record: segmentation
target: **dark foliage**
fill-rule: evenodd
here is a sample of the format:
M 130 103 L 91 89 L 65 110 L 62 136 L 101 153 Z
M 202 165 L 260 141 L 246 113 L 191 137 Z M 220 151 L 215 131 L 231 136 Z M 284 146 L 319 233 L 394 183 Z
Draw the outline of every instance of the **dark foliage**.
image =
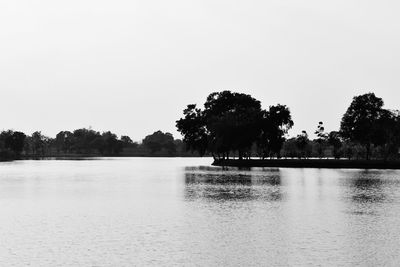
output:
M 26 136 L 25 134 L 21 132 L 8 130 L 9 131 L 4 131 L 0 133 L 0 151 L 2 154 L 1 158 L 8 158 L 19 157 L 23 150 L 25 143 Z
M 206 127 L 206 121 L 201 110 L 195 107 L 197 106 L 193 104 L 188 106 L 183 112 L 184 116 L 185 117 L 177 121 L 176 125 L 178 129 L 182 134 L 184 136 L 183 140 L 186 145 L 187 149 L 191 151 L 198 151 L 202 157 L 206 152 L 208 144 L 208 135 Z
M 175 145 L 173 136 L 169 133 L 164 133 L 161 131 L 157 131 L 152 134 L 147 136 L 143 139 L 143 145 L 149 149 L 151 154 L 153 154 L 160 151 L 164 149 L 170 155 L 174 154 L 176 151 L 176 145 Z
M 237 154 L 240 159 L 244 157 L 249 157 L 254 144 L 257 143 L 263 157 L 273 154 L 280 155 L 280 150 L 284 141 L 284 136 L 293 125 L 291 118 L 289 109 L 284 105 L 271 106 L 268 111 L 262 110 L 260 102 L 249 95 L 227 91 L 213 93 L 208 96 L 204 105 L 204 110 L 195 107 L 197 105 L 190 105 L 183 111 L 184 117 L 177 121 L 177 130 L 183 134 L 183 140 L 186 144 L 188 149 L 196 150 L 203 155 L 207 150 L 215 157 L 229 158 L 230 153 Z
M 302 133 L 297 136 L 295 140 L 296 145 L 299 151 L 300 152 L 299 157 L 308 158 L 306 157 L 310 156 L 308 152 L 309 151 L 308 149 L 310 140 L 309 140 L 307 132 L 303 130 Z
M 190 154 L 186 152 L 186 146 L 182 140 L 174 139 L 172 134 L 159 131 L 145 137 L 142 144 L 133 141 L 129 136 L 125 135 L 119 137 L 110 131 L 106 131 L 101 133 L 92 129 L 81 128 L 73 131 L 60 131 L 55 138 L 48 137 L 37 131 L 27 136 L 24 133 L 11 130 L 0 132 L 0 160 L 12 160 L 21 157 L 35 158 L 48 157 L 71 157 L 112 156 L 193 156 L 199 154 Z
M 288 131 L 294 124 L 292 120 L 289 108 L 284 105 L 279 104 L 276 106 L 270 106 L 268 111 L 264 111 L 263 117 L 260 121 L 261 134 L 257 142 L 257 146 L 262 158 L 276 156 L 280 158 L 281 154 L 281 150 L 283 145 L 285 141 L 285 136 L 288 132 Z
M 344 115 L 342 119 L 340 132 L 343 138 L 353 143 L 362 145 L 365 149 L 365 155 L 366 159 L 370 158 L 372 148 L 378 146 L 383 146 L 386 154 L 384 157 L 386 158 L 398 148 L 399 143 L 398 139 L 399 117 L 398 113 L 383 109 L 384 101 L 380 98 L 371 93 L 366 94 L 354 97 L 352 102 Z
M 343 145 L 342 142 L 340 134 L 338 131 L 333 131 L 329 133 L 327 138 L 328 144 L 332 146 L 332 153 L 334 158 L 339 159 L 342 155 L 341 151 L 340 150 Z

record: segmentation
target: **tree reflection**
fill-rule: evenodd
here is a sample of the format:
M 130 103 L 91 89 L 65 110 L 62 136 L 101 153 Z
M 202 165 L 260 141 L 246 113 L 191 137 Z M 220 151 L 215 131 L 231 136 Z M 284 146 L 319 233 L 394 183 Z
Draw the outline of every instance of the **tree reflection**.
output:
M 188 200 L 195 200 L 228 201 L 247 201 L 254 200 L 277 201 L 282 200 L 281 183 L 279 169 L 270 169 L 262 171 L 242 172 L 244 171 L 233 168 L 224 171 L 220 168 L 208 167 L 198 167 L 194 168 L 185 168 L 185 198 Z
M 386 195 L 384 191 L 383 184 L 384 183 L 379 175 L 373 174 L 375 173 L 370 171 L 366 170 L 357 174 L 356 178 L 351 180 L 352 200 L 359 203 L 370 203 L 381 202 L 386 199 Z

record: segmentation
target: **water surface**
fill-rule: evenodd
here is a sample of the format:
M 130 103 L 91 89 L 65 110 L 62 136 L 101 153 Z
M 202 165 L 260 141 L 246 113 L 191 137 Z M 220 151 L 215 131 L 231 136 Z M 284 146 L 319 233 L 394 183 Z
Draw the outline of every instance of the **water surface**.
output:
M 251 266 L 322 265 L 355 266 L 397 265 L 400 261 L 400 171 L 369 170 L 277 169 L 272 168 L 243 170 L 208 167 L 212 159 L 186 158 L 104 158 L 96 160 L 74 161 L 22 161 L 0 164 L 0 266 L 148 266 L 173 265 L 196 266 Z

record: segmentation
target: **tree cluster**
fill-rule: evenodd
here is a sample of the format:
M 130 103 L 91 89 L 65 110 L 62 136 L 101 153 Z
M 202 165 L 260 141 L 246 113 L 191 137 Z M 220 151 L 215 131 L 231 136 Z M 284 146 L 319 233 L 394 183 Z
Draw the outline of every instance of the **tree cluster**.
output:
M 303 136 L 299 136 L 294 140 L 288 140 L 288 142 L 297 141 L 298 147 L 288 144 L 284 148 L 292 148 L 289 155 L 300 155 L 304 157 L 323 157 L 346 158 L 350 159 L 354 158 L 359 159 L 363 158 L 367 160 L 371 159 L 394 160 L 399 158 L 400 138 L 400 115 L 399 111 L 384 109 L 384 101 L 373 93 L 369 93 L 355 96 L 342 118 L 339 131 L 326 132 L 322 122 L 319 123 L 315 132 L 317 138 L 311 141 Z
M 24 133 L 16 131 L 8 130 L 6 131 L 2 131 L 0 134 L 0 159 L 9 159 L 18 158 L 21 154 L 24 148 L 26 137 Z
M 119 139 L 117 135 L 109 131 L 101 132 L 90 129 L 83 128 L 72 131 L 61 131 L 53 138 L 43 135 L 39 130 L 28 136 L 22 132 L 9 130 L 0 132 L 0 160 L 8 160 L 17 159 L 23 157 L 43 157 L 62 156 L 66 157 L 71 156 L 168 156 L 192 156 L 186 152 L 185 144 L 181 140 L 173 138 L 172 134 L 158 131 L 146 136 L 141 143 L 133 142 L 129 136 L 123 135 Z
M 279 157 L 282 146 L 285 140 L 285 136 L 287 132 L 293 125 L 291 118 L 290 110 L 284 105 L 270 106 L 268 110 L 263 110 L 259 101 L 249 95 L 245 94 L 228 91 L 214 92 L 208 96 L 204 105 L 204 109 L 197 108 L 195 104 L 188 105 L 183 112 L 184 117 L 180 119 L 176 122 L 177 129 L 183 136 L 183 140 L 190 150 L 199 152 L 202 155 L 208 152 L 215 158 L 229 158 L 229 156 L 237 154 L 240 159 L 250 156 L 253 146 L 257 147 L 257 151 L 261 157 L 268 157 L 274 155 Z
M 364 147 L 366 160 L 369 159 L 371 155 L 371 150 L 379 148 L 381 151 L 381 156 L 385 159 L 398 154 L 398 150 L 400 143 L 400 119 L 399 112 L 388 110 L 383 108 L 384 103 L 382 99 L 371 93 L 366 94 L 354 97 L 352 102 L 343 117 L 341 123 L 340 133 L 344 140 L 355 143 Z
M 173 137 L 171 133 L 164 133 L 161 131 L 157 131 L 152 134 L 147 136 L 143 139 L 142 144 L 149 149 L 151 154 L 155 154 L 157 152 L 164 150 L 170 155 L 172 155 L 176 152 L 177 148 L 177 146 Z
M 96 154 L 108 156 L 117 155 L 122 151 L 123 147 L 127 145 L 127 142 L 124 137 L 119 138 L 112 132 L 108 131 L 101 133 L 91 129 L 82 128 L 72 131 L 62 131 L 57 134 L 55 138 L 51 138 L 43 135 L 40 131 L 36 131 L 32 135 L 27 137 L 25 144 L 25 153 L 28 155 L 33 155 L 42 156 L 52 154 L 83 154 L 87 155 Z
M 256 155 L 262 158 L 271 157 L 324 158 L 322 157 L 338 158 L 393 159 L 398 159 L 400 150 L 400 112 L 382 108 L 384 104 L 382 99 L 371 93 L 355 96 L 342 118 L 340 130 L 336 131 L 326 132 L 323 122 L 319 122 L 314 133 L 317 138 L 310 140 L 308 133 L 304 131 L 295 137 L 288 139 L 286 137 L 288 131 L 293 125 L 289 109 L 283 105 L 270 106 L 268 110 L 262 110 L 260 102 L 249 95 L 227 91 L 213 93 L 208 96 L 203 109 L 198 108 L 192 103 L 183 111 L 184 117 L 177 121 L 176 126 L 183 136 L 183 140 L 190 150 L 197 151 L 202 155 L 209 152 L 216 158 L 229 158 L 229 155 L 238 155 L 239 159 Z

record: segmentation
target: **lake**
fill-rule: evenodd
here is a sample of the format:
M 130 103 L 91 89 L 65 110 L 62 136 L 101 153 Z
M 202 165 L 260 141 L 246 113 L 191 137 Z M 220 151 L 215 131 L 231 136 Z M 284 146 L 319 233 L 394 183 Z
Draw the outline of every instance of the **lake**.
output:
M 371 266 L 400 264 L 400 171 L 368 170 L 256 168 L 250 170 L 226 169 L 210 166 L 212 158 L 103 158 L 94 160 L 65 161 L 57 160 L 0 162 L 0 266 L 235 266 L 327 266 Z

